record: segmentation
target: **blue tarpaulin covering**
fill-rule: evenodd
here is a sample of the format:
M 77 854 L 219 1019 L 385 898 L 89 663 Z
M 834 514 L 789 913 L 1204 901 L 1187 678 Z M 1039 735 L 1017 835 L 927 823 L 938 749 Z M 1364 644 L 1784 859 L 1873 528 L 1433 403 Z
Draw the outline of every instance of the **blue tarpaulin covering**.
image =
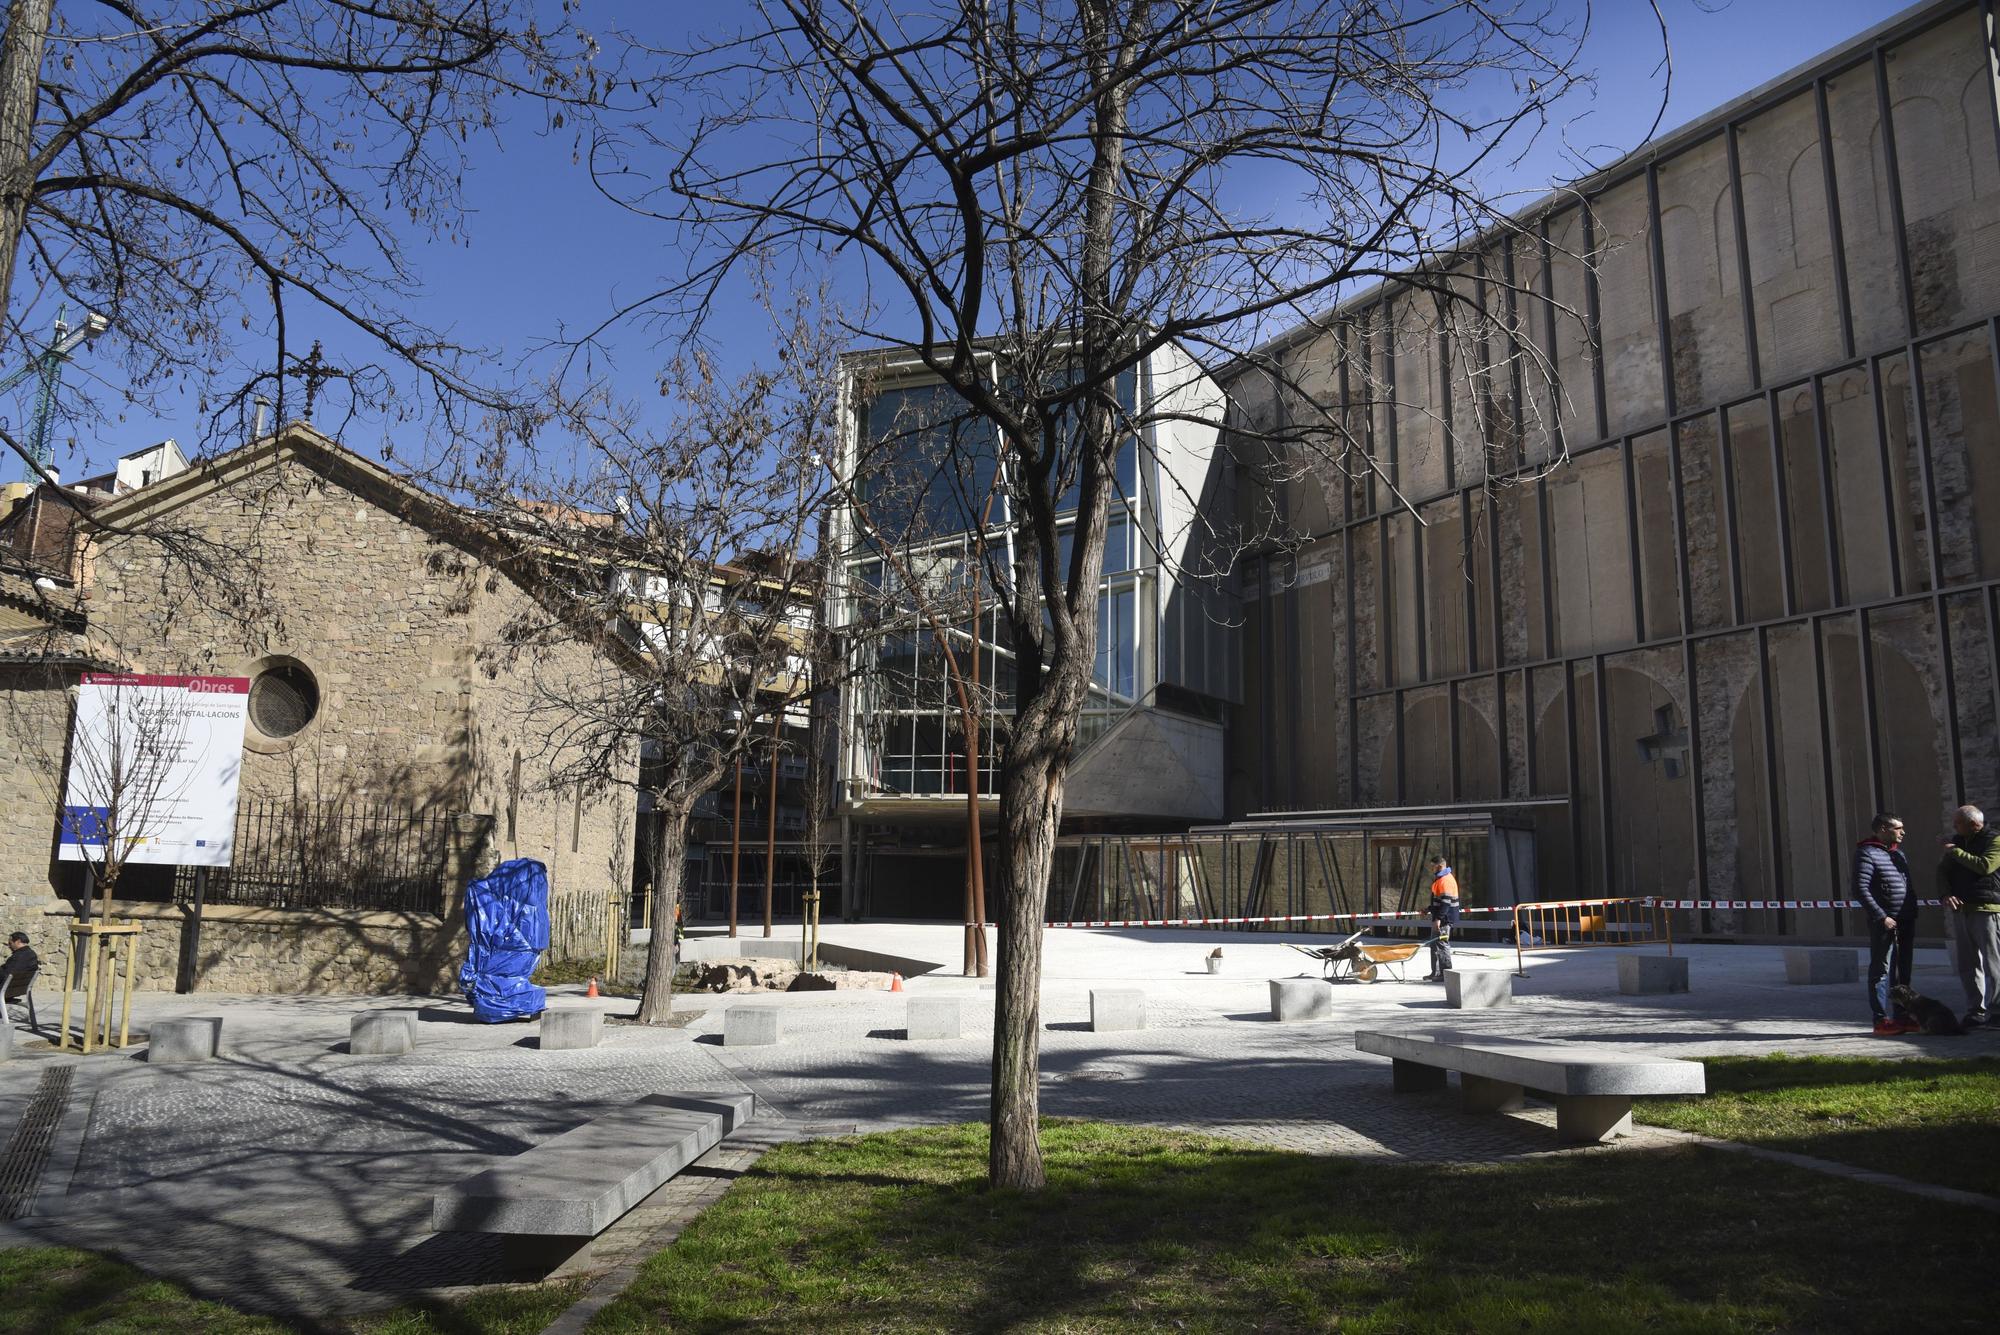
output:
M 546 992 L 529 981 L 541 954 L 550 944 L 547 868 L 532 858 L 503 862 L 488 875 L 467 885 L 465 903 L 470 949 L 459 976 L 461 991 L 479 1019 L 491 1023 L 534 1016 L 546 1009 Z

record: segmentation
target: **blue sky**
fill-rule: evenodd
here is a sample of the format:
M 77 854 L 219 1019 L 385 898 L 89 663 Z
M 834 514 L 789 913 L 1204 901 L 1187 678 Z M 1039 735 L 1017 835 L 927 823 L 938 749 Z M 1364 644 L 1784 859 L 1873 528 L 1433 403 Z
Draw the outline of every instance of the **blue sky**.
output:
M 460 339 L 516 358 L 565 327 L 573 331 L 595 323 L 617 303 L 648 291 L 674 266 L 665 231 L 604 201 L 572 158 L 576 142 L 569 131 L 538 133 L 534 122 L 502 127 L 500 147 L 480 151 L 466 183 L 470 246 L 426 245 L 413 251 L 428 290 L 422 318 L 457 332 Z M 1877 0 L 1661 0 L 1670 28 L 1675 67 L 1662 132 L 1691 120 L 1853 36 L 1904 7 Z M 1657 29 L 1646 0 L 1599 0 L 1584 61 L 1598 75 L 1595 97 L 1572 106 L 1564 141 L 1548 138 L 1498 185 L 1525 202 L 1552 182 L 1576 176 L 1581 148 L 1599 165 L 1640 145 L 1658 110 L 1663 78 Z M 132 416 L 77 433 L 75 449 L 59 438 L 57 462 L 71 478 L 165 435 L 191 442 L 201 434 L 193 403 L 169 404 L 159 420 Z M 659 357 L 649 330 L 628 327 L 611 338 L 618 384 L 644 402 Z M 746 307 L 723 313 L 715 325 L 727 360 L 744 367 L 771 347 L 763 316 Z M 585 6 L 586 22 L 622 23 L 641 29 L 670 23 L 679 6 L 636 2 Z M 394 429 L 366 422 L 349 431 L 349 444 L 372 453 Z M 322 334 L 337 357 L 335 331 L 295 319 L 290 339 L 298 349 Z M 32 410 L 32 393 L 16 392 L 0 401 L 0 414 L 20 425 Z

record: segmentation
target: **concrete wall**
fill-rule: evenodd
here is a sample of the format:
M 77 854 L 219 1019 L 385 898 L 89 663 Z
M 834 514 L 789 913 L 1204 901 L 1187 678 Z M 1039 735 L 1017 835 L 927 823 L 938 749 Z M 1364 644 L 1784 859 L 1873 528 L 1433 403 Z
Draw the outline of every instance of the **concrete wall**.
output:
M 67 685 L 76 675 L 70 671 L 0 663 L 0 936 L 18 930 L 29 934 L 32 947 L 45 962 L 59 957 L 65 949 L 66 935 L 59 924 L 44 919 L 43 910 L 54 901 L 53 865 L 56 810 L 69 725 L 70 701 Z
M 1230 739 L 1231 810 L 1569 797 L 1569 815 L 1540 818 L 1543 893 L 1656 893 L 1715 899 L 1826 899 L 1842 894 L 1850 851 L 1875 809 L 1895 808 L 1925 862 L 1961 799 L 2000 808 L 1994 629 L 2000 564 L 2000 406 L 1989 318 L 2000 312 L 2000 163 L 1989 52 L 1976 5 L 1940 3 L 1888 36 L 1885 119 L 1867 42 L 1603 175 L 1503 230 L 1447 278 L 1463 303 L 1394 288 L 1362 297 L 1282 355 L 1291 398 L 1248 374 L 1231 386 L 1249 429 L 1315 412 L 1346 424 L 1408 501 L 1295 456 L 1260 471 L 1246 519 L 1286 539 L 1244 567 L 1246 696 Z M 1711 909 L 1685 925 L 1702 930 L 1823 934 L 1854 929 L 1852 915 Z M 1814 77 L 1825 76 L 1829 138 L 1822 144 Z

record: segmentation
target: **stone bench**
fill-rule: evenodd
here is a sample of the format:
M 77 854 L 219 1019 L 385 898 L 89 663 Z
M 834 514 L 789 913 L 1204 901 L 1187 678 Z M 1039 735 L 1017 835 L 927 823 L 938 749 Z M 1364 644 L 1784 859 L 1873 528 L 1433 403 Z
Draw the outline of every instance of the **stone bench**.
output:
M 1860 982 L 1860 969 L 1857 953 L 1850 949 L 1836 948 L 1784 947 L 1783 958 L 1786 983 L 1796 985 L 1820 985 Z
M 654 1094 L 561 1134 L 433 1195 L 431 1219 L 433 1231 L 501 1234 L 509 1270 L 540 1268 L 556 1263 L 615 1222 L 655 1190 L 755 1116 L 754 1096 L 747 1093 Z
M 350 1023 L 349 1053 L 353 1055 L 399 1055 L 413 1051 L 416 1046 L 417 1011 L 400 1009 L 363 1012 L 352 1017 Z
M 723 1046 L 739 1046 L 771 1045 L 779 1042 L 779 1012 L 777 1007 L 768 1005 L 739 1005 L 729 1007 L 724 1014 Z
M 148 1063 L 205 1061 L 218 1054 L 223 1022 L 222 1017 L 187 1017 L 153 1021 L 148 1030 Z
M 1299 978 L 1269 979 L 1271 1019 L 1284 1023 L 1332 1018 L 1333 984 L 1323 979 Z
M 954 1040 L 962 1037 L 962 1002 L 957 997 L 925 997 L 911 996 L 907 1003 L 905 1037 L 909 1040 Z
M 1144 991 L 1136 988 L 1099 988 L 1090 990 L 1091 1028 L 1092 1032 L 1105 1032 L 1139 1030 L 1145 1028 Z
M 1683 956 L 1628 954 L 1619 956 L 1617 963 L 1619 990 L 1622 995 L 1649 995 L 1683 993 L 1690 991 L 1688 958 Z
M 1513 999 L 1513 974 L 1503 969 L 1457 970 L 1445 971 L 1444 979 L 1446 1006 L 1453 1009 L 1489 1008 L 1510 1005 Z
M 1392 1086 L 1397 1093 L 1443 1089 L 1448 1071 L 1459 1072 L 1462 1106 L 1473 1112 L 1511 1111 L 1521 1105 L 1525 1092 L 1533 1090 L 1556 1104 L 1558 1138 L 1567 1143 L 1596 1143 L 1631 1132 L 1631 1100 L 1637 1096 L 1705 1093 L 1705 1071 L 1700 1062 L 1635 1054 L 1565 1043 L 1442 1032 L 1358 1031 L 1355 1038 L 1356 1050 L 1392 1059 Z
M 604 1012 L 596 1007 L 573 1007 L 549 1008 L 543 1012 L 539 1024 L 538 1046 L 543 1051 L 593 1049 L 600 1043 L 603 1031 Z

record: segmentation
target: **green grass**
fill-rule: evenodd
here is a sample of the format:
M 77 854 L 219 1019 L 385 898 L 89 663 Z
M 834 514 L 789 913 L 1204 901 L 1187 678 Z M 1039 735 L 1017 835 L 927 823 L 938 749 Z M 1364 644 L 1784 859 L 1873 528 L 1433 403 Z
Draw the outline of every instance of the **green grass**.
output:
M 609 996 L 637 997 L 641 989 L 636 981 L 618 982 L 607 981 L 604 977 L 602 960 L 585 961 L 544 959 L 529 980 L 536 985 L 546 987 L 568 984 L 586 984 L 594 978 L 598 980 L 600 992 Z
M 646 1266 L 626 1294 L 598 1315 L 592 1331 L 1273 1330 L 1650 1332 L 1986 1328 L 1992 1288 L 1975 1240 L 1994 1237 L 1992 1216 L 1696 1146 L 1608 1151 L 1486 1165 L 1389 1164 L 1270 1151 L 1184 1133 L 1053 1121 L 1044 1130 L 1049 1189 L 1033 1195 L 984 1190 L 985 1129 L 956 1126 L 778 1148 Z M 1451 1135 L 1452 1117 L 1439 1115 L 1435 1134 Z
M 247 1315 L 225 1306 L 193 1297 L 175 1283 L 153 1278 L 109 1258 L 67 1247 L 0 1248 L 0 1335 L 125 1335 L 129 1332 L 201 1332 L 205 1335 L 285 1335 L 300 1328 L 268 1317 Z M 490 1288 L 460 1302 L 413 1304 L 382 1314 L 339 1323 L 315 1321 L 310 1329 L 347 1331 L 357 1335 L 535 1335 L 575 1301 L 581 1288 L 575 1284 Z
M 1634 1107 L 1639 1120 L 1721 1138 L 1797 1152 L 1927 1182 L 2000 1197 L 2000 1058 L 1943 1059 L 1773 1056 L 1704 1059 L 1710 1092 L 1700 1098 L 1640 1100 Z

